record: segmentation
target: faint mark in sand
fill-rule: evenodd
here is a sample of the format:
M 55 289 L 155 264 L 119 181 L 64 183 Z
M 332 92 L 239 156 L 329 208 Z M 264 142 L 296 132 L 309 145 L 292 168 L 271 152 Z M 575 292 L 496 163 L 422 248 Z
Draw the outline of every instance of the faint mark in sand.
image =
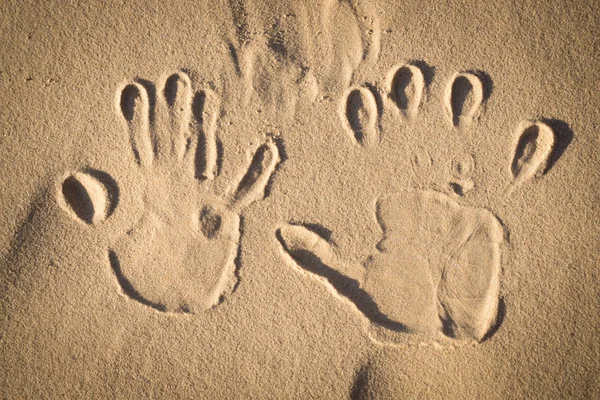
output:
M 274 123 L 285 124 L 293 121 L 298 102 L 306 98 L 313 100 L 318 90 L 316 82 L 308 62 L 306 32 L 307 27 L 301 16 L 293 12 L 282 14 L 272 14 L 261 9 L 255 4 L 241 0 L 228 0 L 236 35 L 230 39 L 228 44 L 229 52 L 237 76 L 243 88 L 238 95 L 243 109 L 248 109 L 261 114 L 261 119 Z
M 442 185 L 435 181 L 434 172 L 434 165 L 430 154 L 423 147 L 416 147 L 411 154 L 410 159 L 416 186 L 423 188 L 434 188 L 439 191 L 453 195 L 464 196 L 475 188 L 475 184 L 472 178 L 472 175 L 475 169 L 475 162 L 474 155 L 469 153 L 464 153 L 454 158 L 450 163 L 449 170 L 445 172 Z
M 453 160 L 451 164 L 451 173 L 453 177 L 459 179 L 470 176 L 474 170 L 475 166 L 475 161 L 473 155 L 467 153 L 458 158 Z
M 322 40 L 316 40 L 322 51 L 313 55 L 319 81 L 323 83 L 322 87 L 327 88 L 334 93 L 339 93 L 350 86 L 357 71 L 373 65 L 379 57 L 380 45 L 380 34 L 379 20 L 376 15 L 366 16 L 364 10 L 360 10 L 351 2 L 342 2 L 335 0 L 325 0 L 323 3 L 321 24 Z M 364 22 L 372 22 L 372 27 L 365 26 Z
M 285 225 L 277 231 L 279 240 L 296 265 L 305 271 L 325 278 L 337 293 L 349 299 L 371 322 L 397 332 L 418 333 L 429 337 L 441 332 L 454 339 L 482 340 L 496 322 L 499 296 L 500 249 L 503 238 L 503 228 L 495 217 L 485 209 L 461 206 L 445 194 L 428 191 L 394 193 L 379 199 L 377 205 L 377 217 L 383 232 L 383 238 L 377 247 L 379 252 L 359 266 L 350 265 L 340 261 L 332 245 L 314 233 L 301 226 Z
M 248 14 L 246 8 L 245 1 L 241 0 L 228 0 L 229 5 L 232 15 L 232 19 L 235 26 L 237 45 L 240 46 L 246 43 L 249 39 L 250 33 L 249 34 Z
M 108 251 L 108 262 L 124 295 L 157 311 L 190 314 L 218 305 L 227 294 L 234 290 L 238 281 L 236 261 L 239 253 L 241 213 L 247 206 L 265 197 L 270 178 L 280 160 L 279 150 L 273 139 L 269 138 L 251 156 L 239 182 L 228 194 L 217 194 L 214 182 L 218 177 L 220 161 L 216 133 L 220 108 L 218 96 L 209 90 L 193 91 L 191 81 L 185 73 L 178 72 L 167 77 L 158 91 L 152 83 L 140 80 L 126 85 L 117 93 L 116 106 L 129 136 L 135 165 L 128 167 L 141 191 L 124 190 L 128 195 L 139 196 L 143 205 L 141 217 L 111 245 Z M 68 213 L 87 223 L 97 223 L 107 218 L 115 208 L 117 198 L 116 185 L 105 173 L 89 170 L 71 175 L 63 182 L 60 192 L 61 203 Z
M 450 189 L 457 195 L 462 196 L 474 189 L 475 185 L 473 180 L 471 177 L 475 169 L 475 160 L 473 154 L 465 153 L 451 161 L 449 185 Z
M 327 0 L 314 4 L 294 3 L 283 13 L 263 7 L 258 3 L 241 0 L 228 0 L 232 24 L 228 47 L 230 56 L 237 75 L 241 78 L 245 87 L 242 95 L 244 107 L 257 106 L 267 115 L 276 114 L 276 120 L 287 122 L 292 120 L 298 102 L 307 99 L 311 102 L 336 97 L 348 89 L 356 81 L 369 74 L 379 57 L 381 41 L 380 20 L 372 3 Z
M 370 88 L 364 87 L 356 87 L 350 89 L 344 97 L 340 109 L 340 116 L 344 126 L 350 137 L 357 143 L 363 146 L 372 146 L 378 143 L 378 139 L 377 126 L 379 117 L 376 98 Z
M 431 178 L 433 163 L 433 161 L 430 155 L 426 150 L 421 147 L 417 147 L 412 153 L 410 157 L 411 166 L 414 174 L 417 179 L 421 182 L 428 183 Z
M 119 193 L 117 184 L 109 175 L 103 172 L 91 169 L 87 169 L 70 175 L 61 183 L 58 195 L 58 202 L 64 210 L 75 219 L 86 224 L 97 224 L 107 219 L 113 212 L 117 205 Z

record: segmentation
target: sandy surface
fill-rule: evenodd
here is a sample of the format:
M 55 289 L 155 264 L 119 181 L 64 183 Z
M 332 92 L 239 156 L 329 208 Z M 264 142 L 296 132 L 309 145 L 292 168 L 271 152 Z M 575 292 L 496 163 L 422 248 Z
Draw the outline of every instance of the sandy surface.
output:
M 219 2 L 90 2 L 76 6 L 61 2 L 1 2 L 0 13 L 0 398 L 16 398 L 447 398 L 600 398 L 600 247 L 600 151 L 600 12 L 595 2 L 495 2 L 485 7 L 474 2 L 371 1 L 267 2 L 232 0 Z

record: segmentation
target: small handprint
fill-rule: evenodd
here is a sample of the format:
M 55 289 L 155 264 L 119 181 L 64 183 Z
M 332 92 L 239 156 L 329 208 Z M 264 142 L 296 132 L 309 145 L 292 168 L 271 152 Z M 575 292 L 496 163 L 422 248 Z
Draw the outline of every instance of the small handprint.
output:
M 222 296 L 232 291 L 237 281 L 235 261 L 238 251 L 240 235 L 240 214 L 246 206 L 264 197 L 265 188 L 279 161 L 278 148 L 271 138 L 256 150 L 248 170 L 237 185 L 226 196 L 217 196 L 212 188 L 219 171 L 216 131 L 219 107 L 216 95 L 206 89 L 194 95 L 189 77 L 181 71 L 167 78 L 156 99 L 151 99 L 146 88 L 139 82 L 128 84 L 120 92 L 118 108 L 130 140 L 136 165 L 130 167 L 141 187 L 144 208 L 141 219 L 116 240 L 109 250 L 110 265 L 124 294 L 141 303 L 162 312 L 193 313 L 207 309 L 219 303 Z M 115 204 L 107 199 L 108 190 L 102 180 L 84 172 L 78 172 L 65 180 L 61 201 L 67 210 L 81 221 L 91 224 L 101 222 L 109 216 Z

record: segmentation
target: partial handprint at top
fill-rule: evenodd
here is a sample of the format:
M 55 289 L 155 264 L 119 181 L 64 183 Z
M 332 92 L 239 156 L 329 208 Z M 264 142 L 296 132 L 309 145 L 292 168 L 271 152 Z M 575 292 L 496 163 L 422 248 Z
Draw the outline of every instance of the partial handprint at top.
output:
M 490 210 L 464 205 L 461 198 L 475 187 L 472 176 L 476 161 L 473 154 L 465 154 L 453 160 L 445 182 L 428 184 L 421 191 L 410 188 L 382 196 L 375 201 L 375 216 L 384 236 L 376 246 L 377 251 L 360 265 L 345 262 L 332 243 L 302 224 L 291 224 L 280 226 L 276 233 L 286 258 L 299 270 L 324 279 L 335 292 L 350 300 L 367 319 L 374 338 L 386 342 L 404 342 L 407 333 L 435 340 L 482 341 L 491 334 L 501 321 L 503 310 L 500 294 L 502 256 L 505 228 Z M 340 102 L 339 116 L 350 141 L 358 145 L 357 150 L 377 147 L 383 130 L 381 116 L 384 109 L 406 121 L 404 125 L 413 128 L 421 107 L 426 98 L 427 82 L 426 75 L 417 62 L 394 67 L 387 76 L 384 95 L 380 96 L 374 85 L 367 84 L 349 89 Z M 523 183 L 544 173 L 555 146 L 555 133 L 547 122 L 539 120 L 523 122 L 519 127 L 509 168 L 511 179 L 506 191 L 507 195 Z M 465 71 L 453 75 L 447 85 L 442 97 L 449 127 L 462 135 L 475 128 L 491 92 L 486 75 L 478 71 Z M 424 177 L 433 164 L 429 154 L 418 148 L 410 158 L 417 179 Z
M 119 93 L 117 105 L 125 129 L 129 136 L 136 165 L 128 166 L 142 187 L 144 209 L 141 218 L 109 248 L 109 262 L 123 293 L 138 302 L 162 312 L 193 313 L 207 309 L 219 303 L 222 297 L 233 290 L 237 282 L 235 259 L 238 253 L 240 234 L 240 214 L 246 206 L 264 197 L 265 188 L 279 161 L 278 148 L 271 138 L 256 151 L 247 171 L 227 195 L 219 196 L 213 193 L 213 183 L 219 174 L 219 158 L 216 133 L 219 111 L 218 97 L 209 90 L 202 90 L 194 94 L 191 81 L 185 73 L 179 72 L 168 77 L 155 99 L 151 99 L 145 86 L 139 82 L 127 84 Z M 78 172 L 67 178 L 63 184 L 59 198 L 65 209 L 77 219 L 90 224 L 100 223 L 111 214 L 116 203 L 107 194 L 117 186 L 98 174 Z

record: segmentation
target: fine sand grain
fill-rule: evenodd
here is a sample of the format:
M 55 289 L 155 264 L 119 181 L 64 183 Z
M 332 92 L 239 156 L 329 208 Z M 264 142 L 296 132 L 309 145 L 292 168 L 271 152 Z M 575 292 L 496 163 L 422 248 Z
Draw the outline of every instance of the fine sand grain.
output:
M 440 399 L 600 398 L 600 104 L 600 10 L 595 1 L 558 2 L 392 1 L 373 0 L 158 2 L 28 2 L 4 0 L 0 7 L 0 398 L 165 399 L 231 398 Z

